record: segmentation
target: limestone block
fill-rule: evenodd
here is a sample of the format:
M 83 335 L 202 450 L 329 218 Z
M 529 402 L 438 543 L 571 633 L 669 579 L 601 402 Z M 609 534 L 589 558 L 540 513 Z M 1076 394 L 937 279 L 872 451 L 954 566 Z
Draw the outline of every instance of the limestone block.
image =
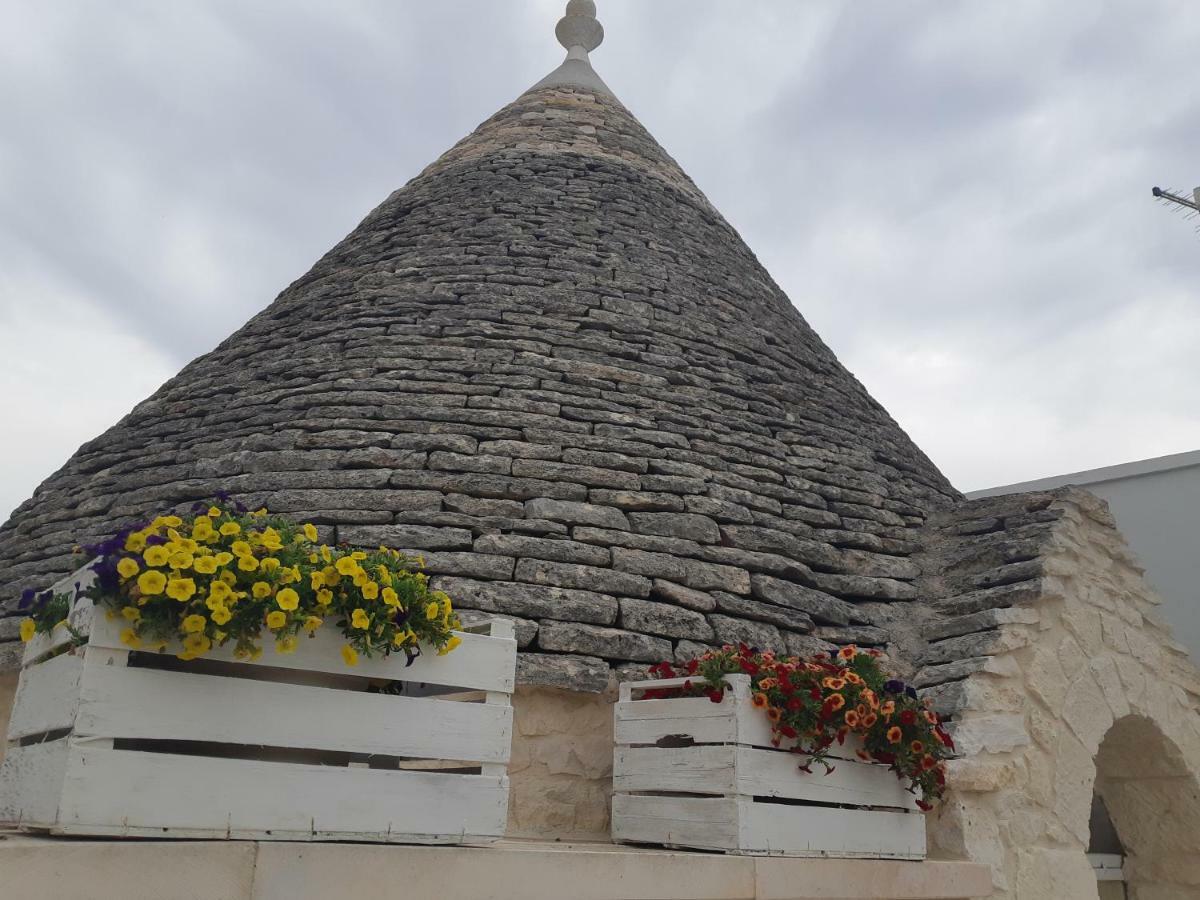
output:
M 716 600 L 709 594 L 660 579 L 654 579 L 651 588 L 651 598 L 665 602 L 674 603 L 687 609 L 702 612 L 711 612 L 717 608 Z
M 1084 853 L 1077 850 L 1055 850 L 1040 848 L 1016 850 L 1015 896 L 1021 900 L 1093 900 L 1098 896 L 1095 877 Z
M 1071 732 L 1063 731 L 1060 736 L 1054 759 L 1054 811 L 1059 823 L 1067 828 L 1085 847 L 1089 839 L 1089 820 L 1096 769 L 1093 760 L 1093 752 L 1086 747 Z
M 1031 693 L 1045 705 L 1047 709 L 1056 714 L 1060 712 L 1066 697 L 1068 682 L 1057 653 L 1051 648 L 1039 643 L 1034 649 L 1032 660 L 1027 666 L 1025 674 L 1025 682 Z
M 551 687 L 587 693 L 599 693 L 608 689 L 611 679 L 611 670 L 607 663 L 600 658 L 562 654 L 523 653 L 518 654 L 516 678 L 518 685 Z
M 711 641 L 714 636 L 713 630 L 703 615 L 697 612 L 658 602 L 627 598 L 620 600 L 621 623 L 625 628 L 635 631 L 675 638 L 685 638 L 700 641 Z
M 952 724 L 952 734 L 961 756 L 968 757 L 985 751 L 1000 753 L 1028 745 L 1030 741 L 1023 716 L 1011 714 L 991 715 L 969 714 L 961 720 Z
M 1089 669 L 1086 674 L 1076 679 L 1068 690 L 1062 715 L 1063 719 L 1084 745 L 1090 748 L 1098 748 L 1106 733 L 1113 723 L 1113 715 L 1104 696 Z

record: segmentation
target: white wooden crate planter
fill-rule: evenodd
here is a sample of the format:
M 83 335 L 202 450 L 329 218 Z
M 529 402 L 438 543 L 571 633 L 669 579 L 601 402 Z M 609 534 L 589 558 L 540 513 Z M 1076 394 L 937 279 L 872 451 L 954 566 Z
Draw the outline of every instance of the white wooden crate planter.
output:
M 0 775 L 0 818 L 25 830 L 74 835 L 440 843 L 486 842 L 503 836 L 506 822 L 516 648 L 510 622 L 496 621 L 482 627 L 487 633 L 459 632 L 463 644 L 447 656 L 423 655 L 406 669 L 404 656 L 362 659 L 356 668 L 347 667 L 340 656 L 341 635 L 330 628 L 302 640 L 296 653 L 281 656 L 268 647 L 257 663 L 234 662 L 231 646 L 187 665 L 175 659 L 172 648 L 160 654 L 128 651 L 118 640 L 120 626 L 82 599 L 69 617 L 88 643 L 70 650 L 71 634 L 62 626 L 27 645 Z M 384 682 L 403 682 L 402 694 L 367 692 L 367 686 Z M 78 574 L 56 588 L 72 588 Z
M 810 776 L 797 769 L 806 758 L 771 746 L 770 723 L 762 710 L 753 707 L 749 675 L 730 675 L 724 699 L 717 705 L 707 698 L 635 699 L 646 690 L 679 687 L 688 679 L 682 678 L 623 684 L 616 710 L 612 837 L 617 842 L 648 843 L 749 854 L 906 859 L 925 858 L 925 823 L 911 794 L 887 767 L 855 759 L 853 746 L 834 749 L 840 758 L 830 760 L 836 771 L 826 776 L 818 764 Z

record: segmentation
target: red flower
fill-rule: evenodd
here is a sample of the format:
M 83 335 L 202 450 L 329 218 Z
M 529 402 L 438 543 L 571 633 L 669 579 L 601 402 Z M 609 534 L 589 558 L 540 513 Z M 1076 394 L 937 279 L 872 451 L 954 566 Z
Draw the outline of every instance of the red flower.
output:
M 932 805 L 929 804 L 921 800 L 917 800 L 916 805 L 923 811 L 927 812 L 933 809 Z
M 699 664 L 696 659 L 692 659 L 687 662 L 686 667 L 688 675 L 693 675 L 697 672 Z
M 718 688 L 709 691 L 708 696 L 711 702 L 717 704 L 722 703 L 724 695 L 723 689 Z
M 915 723 L 916 719 L 916 713 L 910 709 L 906 709 L 901 712 L 899 717 L 902 724 L 907 725 L 911 725 Z
M 803 701 L 796 697 L 792 697 L 787 701 L 786 706 L 787 710 L 794 712 L 803 709 Z
M 782 725 L 779 730 L 782 735 L 790 739 L 794 739 L 798 737 L 798 733 L 795 728 L 788 725 Z

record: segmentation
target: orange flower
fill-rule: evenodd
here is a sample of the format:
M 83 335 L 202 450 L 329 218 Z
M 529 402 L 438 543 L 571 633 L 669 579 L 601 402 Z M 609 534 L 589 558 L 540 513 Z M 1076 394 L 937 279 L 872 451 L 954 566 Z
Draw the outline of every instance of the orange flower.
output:
M 845 705 L 845 700 L 844 696 L 838 693 L 834 693 L 827 698 L 824 705 L 829 711 L 834 712 L 841 710 Z
M 822 681 L 823 686 L 834 691 L 838 691 L 844 688 L 846 683 L 844 679 L 835 677 L 827 677 Z
M 868 705 L 873 710 L 878 710 L 878 700 L 874 692 L 868 688 L 863 690 L 860 694 L 862 701 Z
M 764 690 L 768 690 L 777 686 L 778 682 L 775 678 L 767 678 L 760 680 L 760 687 Z
M 901 728 L 897 726 L 892 726 L 887 732 L 886 736 L 889 742 L 895 744 L 901 741 L 903 734 Z
M 860 714 L 855 710 L 850 710 L 845 713 L 844 720 L 847 726 L 854 728 L 860 724 Z
M 848 645 L 840 650 L 837 657 L 844 660 L 852 660 L 857 655 L 858 651 L 855 645 Z
M 865 717 L 868 711 L 865 706 L 860 703 L 855 709 L 855 710 L 860 718 Z
M 938 763 L 932 755 L 925 755 L 922 761 L 922 767 L 926 770 L 934 769 Z
M 757 708 L 766 708 L 769 704 L 767 694 L 760 692 L 754 694 L 752 699 L 753 705 Z
M 919 754 L 923 752 L 925 748 L 922 742 L 918 740 L 914 740 L 910 745 L 911 751 L 915 754 Z
M 925 710 L 924 715 L 926 720 L 929 724 L 934 725 L 938 724 L 938 717 L 934 712 L 930 710 Z
M 862 678 L 854 672 L 847 672 L 844 677 L 847 682 L 853 685 L 861 685 L 864 683 Z
M 890 700 L 882 704 L 879 710 L 880 714 L 889 719 L 895 712 L 895 702 Z
M 781 716 L 781 710 L 778 708 L 773 706 L 768 708 L 767 713 L 768 719 L 773 723 L 779 723 Z
M 862 718 L 862 723 L 865 728 L 871 728 L 878 720 L 878 716 L 873 712 L 871 712 Z
M 869 753 L 862 749 L 857 749 L 856 754 L 860 759 L 867 762 L 871 762 L 872 759 Z

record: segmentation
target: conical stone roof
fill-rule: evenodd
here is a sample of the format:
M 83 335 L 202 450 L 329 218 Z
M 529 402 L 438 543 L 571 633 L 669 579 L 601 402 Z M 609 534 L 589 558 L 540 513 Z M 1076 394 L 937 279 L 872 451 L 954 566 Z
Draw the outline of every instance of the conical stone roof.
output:
M 226 490 L 254 505 L 318 522 L 336 540 L 422 551 L 435 581 L 464 607 L 517 617 L 524 679 L 591 689 L 604 683 L 610 664 L 653 662 L 726 640 L 804 651 L 824 640 L 885 644 L 878 604 L 916 599 L 916 534 L 929 512 L 960 495 L 818 338 L 733 229 L 623 105 L 606 90 L 566 77 L 531 90 L 500 111 L 385 202 L 273 303 L 210 353 L 196 360 L 109 430 L 83 447 L 0 527 L 0 580 L 10 597 L 72 569 L 72 546 L 105 536 L 129 521 Z

